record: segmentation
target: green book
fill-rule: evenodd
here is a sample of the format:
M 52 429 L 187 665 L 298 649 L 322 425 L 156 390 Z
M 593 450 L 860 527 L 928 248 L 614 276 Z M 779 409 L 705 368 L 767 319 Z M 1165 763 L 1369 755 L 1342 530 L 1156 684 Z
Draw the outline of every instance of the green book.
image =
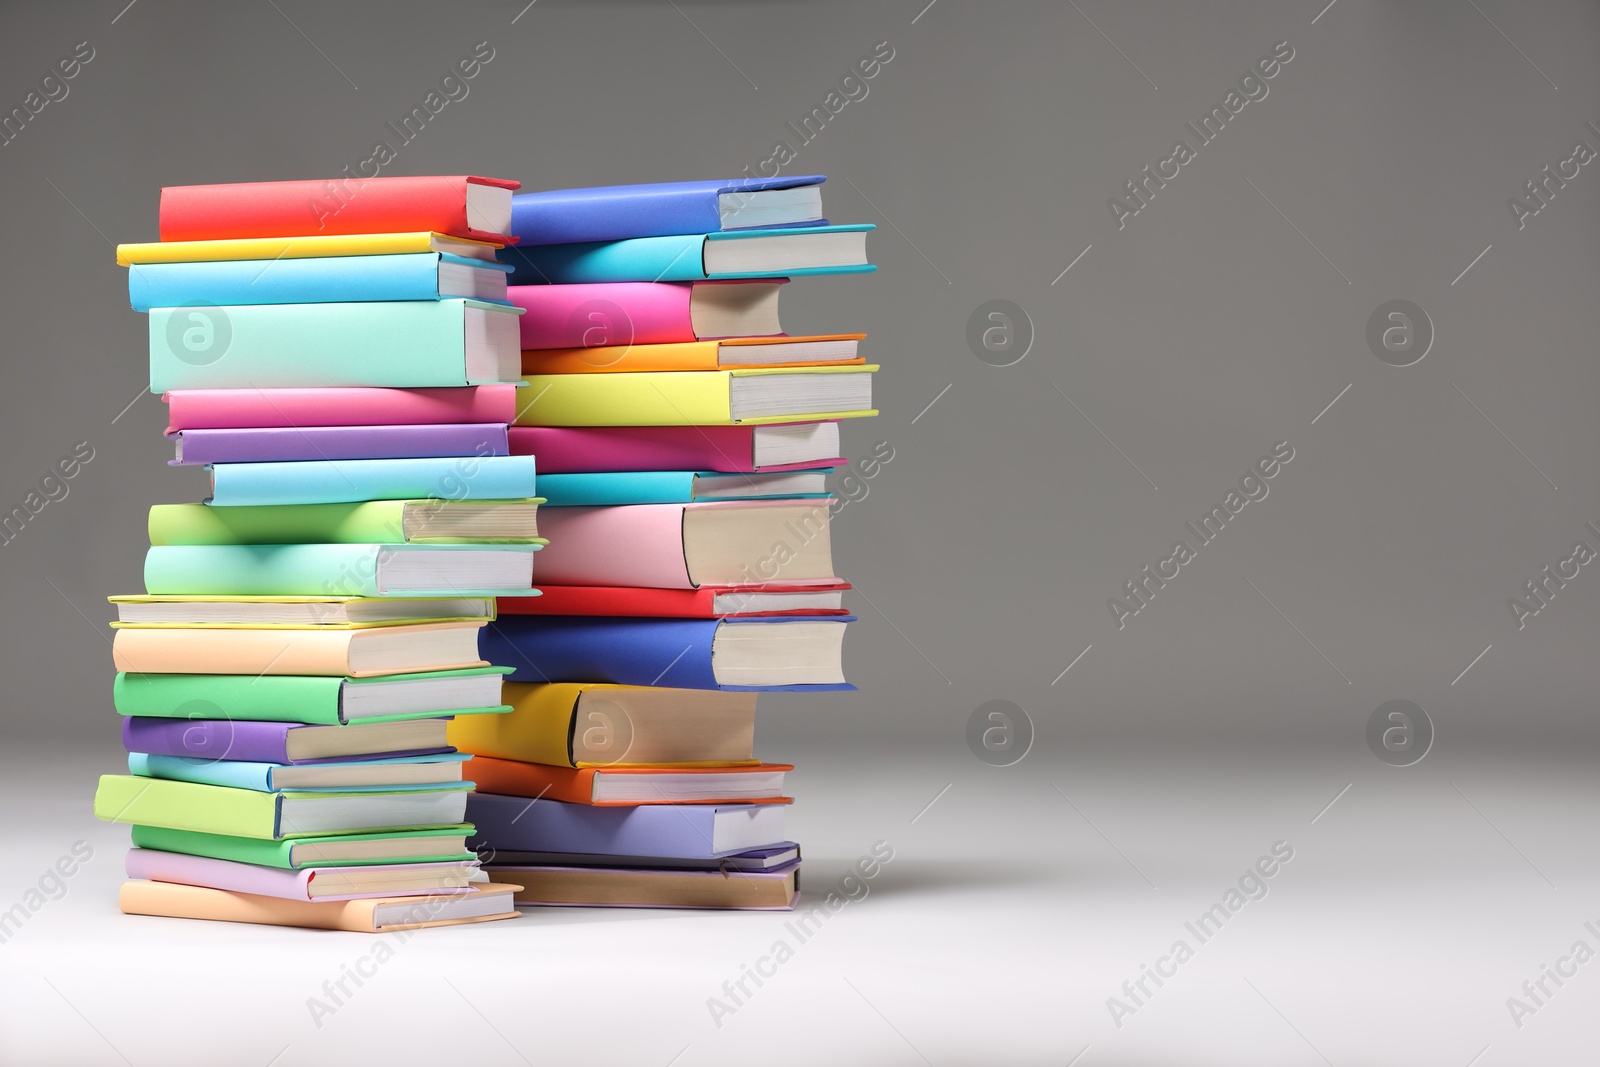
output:
M 176 389 L 373 386 L 409 388 L 462 386 L 517 381 L 520 376 L 519 307 L 474 300 L 447 300 L 155 308 L 148 313 L 151 391 L 158 394 Z
M 132 844 L 136 847 L 293 870 L 318 867 L 457 861 L 471 860 L 478 857 L 465 849 L 465 840 L 473 831 L 470 823 L 437 829 L 264 840 L 143 825 L 132 826 Z
M 196 503 L 154 505 L 149 512 L 148 529 L 151 546 L 410 543 L 543 543 L 536 535 L 537 498 L 512 501 L 379 500 L 351 503 L 241 506 L 214 506 Z
M 501 681 L 512 668 L 488 667 L 365 678 L 249 675 L 118 673 L 112 690 L 115 709 L 121 715 L 206 720 L 285 722 L 326 725 L 510 712 L 510 706 L 501 703 Z
M 274 793 L 128 775 L 103 775 L 94 798 L 94 815 L 103 821 L 134 824 L 275 841 L 286 837 L 444 827 L 461 824 L 471 784 L 428 791 L 340 793 Z

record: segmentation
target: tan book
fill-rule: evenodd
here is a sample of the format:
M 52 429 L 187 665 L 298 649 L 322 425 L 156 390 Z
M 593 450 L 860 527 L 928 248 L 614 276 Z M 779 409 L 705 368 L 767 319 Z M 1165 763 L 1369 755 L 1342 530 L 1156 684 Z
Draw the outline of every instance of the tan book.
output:
M 635 869 L 595 867 L 519 866 L 485 869 L 494 884 L 517 884 L 515 898 L 518 905 L 557 906 L 683 908 L 749 910 L 791 910 L 798 895 L 799 863 L 774 871 Z
M 512 895 L 521 887 L 511 884 L 478 884 L 470 894 L 356 899 L 348 901 L 299 901 L 165 882 L 133 880 L 124 882 L 119 893 L 119 906 L 125 914 L 202 919 L 370 933 L 380 933 L 491 921 L 516 917 Z
M 487 666 L 478 653 L 478 633 L 484 622 L 469 621 L 347 629 L 303 630 L 240 628 L 121 628 L 112 642 L 116 669 L 137 674 L 209 674 L 362 677 Z

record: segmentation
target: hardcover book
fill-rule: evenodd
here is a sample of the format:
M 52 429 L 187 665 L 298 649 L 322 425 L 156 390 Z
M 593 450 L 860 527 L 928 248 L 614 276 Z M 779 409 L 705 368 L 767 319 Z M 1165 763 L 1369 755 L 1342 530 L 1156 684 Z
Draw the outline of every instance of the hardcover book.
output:
M 384 176 L 369 178 L 262 182 L 166 187 L 161 190 L 159 220 L 162 242 L 336 234 L 378 234 L 424 231 L 505 244 L 517 240 L 510 233 L 512 195 L 520 182 L 476 176 Z
M 786 805 L 653 805 L 617 807 L 582 805 L 473 792 L 468 798 L 469 818 L 477 829 L 470 843 L 488 865 L 499 851 L 573 852 L 597 855 L 662 857 L 708 861 L 787 841 L 784 829 Z
M 454 297 L 506 303 L 508 265 L 442 253 L 144 264 L 129 267 L 129 299 L 135 311 L 198 305 L 246 305 L 376 301 L 435 301 Z
M 684 234 L 701 234 L 728 229 L 823 224 L 820 187 L 826 176 L 808 175 L 767 178 L 720 179 L 553 190 L 519 194 L 513 197 L 511 230 L 523 245 L 616 241 L 631 238 Z

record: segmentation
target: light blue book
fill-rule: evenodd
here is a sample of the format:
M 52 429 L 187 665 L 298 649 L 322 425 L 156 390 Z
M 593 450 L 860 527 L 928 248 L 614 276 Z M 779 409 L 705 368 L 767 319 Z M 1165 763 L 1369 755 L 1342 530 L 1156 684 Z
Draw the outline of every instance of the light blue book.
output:
M 346 303 L 196 305 L 153 309 L 148 316 L 151 391 L 160 393 L 176 389 L 222 389 L 367 386 L 404 388 L 449 387 L 519 381 L 520 369 L 519 307 L 477 300 L 445 299 Z
M 875 228 L 872 224 L 739 230 L 696 235 L 644 237 L 627 240 L 503 248 L 496 256 L 513 267 L 511 285 L 720 280 L 871 272 L 877 270 L 866 259 L 865 236 Z
M 254 305 L 386 301 L 435 301 L 452 297 L 504 302 L 508 265 L 442 253 L 408 254 L 141 264 L 129 266 L 129 295 L 134 311 L 197 305 Z
M 826 497 L 825 479 L 832 468 L 760 473 L 689 472 L 673 471 L 545 474 L 539 477 L 539 489 L 547 507 L 688 503 L 703 501 Z
M 535 496 L 535 456 L 467 456 L 388 459 L 292 461 L 211 464 L 213 490 L 209 503 L 219 506 L 244 506 L 345 503 L 379 500 L 502 501 L 521 500 Z
M 471 756 L 462 752 L 356 761 L 326 762 L 287 766 L 269 763 L 219 760 L 130 752 L 128 756 L 129 773 L 137 776 L 173 780 L 263 792 L 399 792 L 470 788 L 473 783 L 462 781 L 462 766 Z
M 420 596 L 531 596 L 534 545 L 352 543 L 346 544 L 154 546 L 148 550 L 143 574 L 150 595 L 411 597 Z

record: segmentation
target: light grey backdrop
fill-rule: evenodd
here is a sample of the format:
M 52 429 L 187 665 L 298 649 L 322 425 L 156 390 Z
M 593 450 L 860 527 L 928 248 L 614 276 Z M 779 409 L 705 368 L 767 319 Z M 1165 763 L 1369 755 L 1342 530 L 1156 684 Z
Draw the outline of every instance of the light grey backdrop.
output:
M 1506 202 L 1583 140 L 1599 149 L 1594 6 L 1368 2 L 1152 4 L 798 3 L 388 5 L 110 3 L 8 6 L 0 39 L 0 108 L 9 109 L 82 40 L 94 56 L 0 153 L 8 251 L 0 297 L 6 344 L 0 504 L 19 504 L 56 461 L 87 441 L 95 457 L 0 553 L 8 735 L 114 748 L 106 594 L 139 590 L 146 506 L 203 496 L 203 474 L 167 468 L 161 404 L 145 394 L 144 318 L 129 311 L 112 243 L 154 239 L 160 185 L 326 176 L 355 163 L 480 40 L 495 57 L 383 173 L 475 172 L 519 178 L 529 189 L 739 174 L 785 141 L 797 152 L 785 173 L 826 172 L 829 216 L 874 223 L 875 277 L 804 281 L 785 294 L 791 330 L 867 330 L 883 416 L 847 429 L 852 457 L 888 440 L 895 456 L 836 520 L 838 569 L 862 588 L 847 660 L 862 695 L 765 699 L 764 738 L 852 746 L 902 738 L 958 749 L 968 714 L 986 699 L 1011 699 L 1032 714 L 1041 752 L 1112 736 L 1158 746 L 1199 736 L 1358 752 L 1366 716 L 1384 700 L 1410 698 L 1434 717 L 1441 745 L 1593 741 L 1600 570 L 1583 570 L 1520 632 L 1507 602 L 1600 522 L 1594 478 L 1600 167 L 1584 166 L 1522 229 Z M 1106 602 L 1171 546 L 1281 440 L 1295 458 L 1120 631 Z M 1120 230 L 1108 201 L 1171 147 L 1283 40 L 1294 58 Z M 1378 360 L 1365 339 L 1369 315 L 1392 298 L 1420 305 L 1437 335 L 1422 362 L 1400 369 Z M 989 299 L 1011 300 L 1031 318 L 1034 341 L 1021 363 L 996 368 L 968 348 L 968 316 Z M 894 55 L 809 144 L 791 129 L 882 41 Z

